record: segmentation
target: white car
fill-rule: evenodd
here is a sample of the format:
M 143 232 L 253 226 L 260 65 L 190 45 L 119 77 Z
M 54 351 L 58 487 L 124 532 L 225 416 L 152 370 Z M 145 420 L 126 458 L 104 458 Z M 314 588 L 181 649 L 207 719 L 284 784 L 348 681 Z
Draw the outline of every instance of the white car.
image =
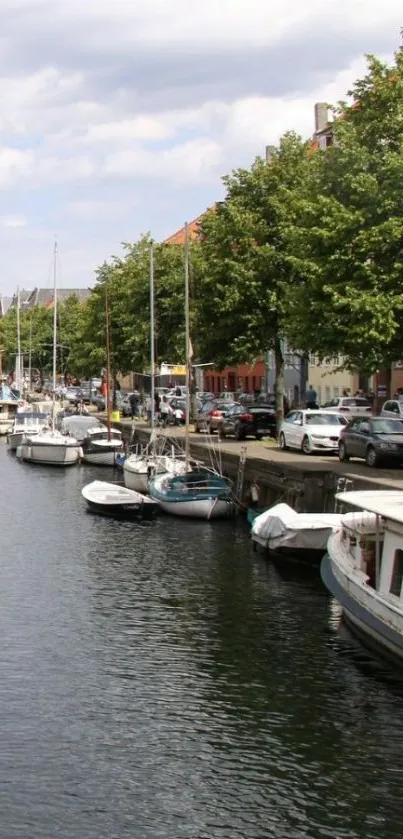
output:
M 350 419 L 356 416 L 364 416 L 372 414 L 372 405 L 369 400 L 364 397 L 335 397 L 320 408 L 323 411 L 334 413 L 339 412 L 346 415 Z
M 403 418 L 403 402 L 399 400 L 389 400 L 384 403 L 380 412 L 380 416 L 392 417 Z
M 343 415 L 322 410 L 295 410 L 290 412 L 281 424 L 280 429 L 279 441 L 280 449 L 295 448 L 306 454 L 310 454 L 314 452 L 324 451 L 337 453 L 340 434 L 342 429 L 347 425 L 347 420 Z

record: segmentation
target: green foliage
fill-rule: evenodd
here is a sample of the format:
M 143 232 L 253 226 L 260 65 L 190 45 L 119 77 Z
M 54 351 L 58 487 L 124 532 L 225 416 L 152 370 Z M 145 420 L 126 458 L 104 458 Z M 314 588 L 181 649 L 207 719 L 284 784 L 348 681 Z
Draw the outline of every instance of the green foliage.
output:
M 32 366 L 42 370 L 52 369 L 53 316 L 53 310 L 38 306 L 29 310 L 21 312 L 20 318 L 21 350 L 25 358 L 25 366 L 28 366 L 29 351 L 31 346 Z M 14 370 L 17 351 L 17 312 L 14 307 L 0 320 L 0 343 L 3 348 L 3 370 L 7 372 Z
M 334 125 L 335 145 L 312 157 L 306 186 L 307 194 L 300 203 L 298 214 L 299 224 L 288 231 L 293 253 L 291 263 L 298 279 L 297 290 L 289 300 L 291 310 L 290 333 L 294 346 L 311 351 L 323 358 L 342 354 L 348 367 L 370 373 L 403 355 L 402 323 L 403 288 L 403 53 L 399 49 L 393 67 L 387 67 L 373 57 L 368 58 L 368 74 L 351 90 L 354 106 L 340 105 L 336 112 Z
M 150 362 L 150 237 L 144 237 L 134 244 L 124 244 L 124 258 L 114 257 L 98 269 L 96 284 L 89 299 L 83 308 L 76 336 L 72 341 L 71 362 L 75 369 L 88 375 L 106 365 L 106 293 L 108 300 L 110 331 L 111 365 L 113 370 L 123 372 L 148 370 Z M 170 245 L 156 244 L 154 248 L 155 349 L 157 364 L 165 361 L 173 363 L 183 362 L 185 353 L 184 276 L 184 259 L 183 248 Z
M 203 357 L 214 359 L 217 366 L 251 360 L 274 346 L 279 336 L 286 337 L 288 328 L 288 298 L 285 292 L 294 282 L 289 262 L 288 228 L 293 218 L 296 198 L 303 185 L 308 161 L 306 145 L 295 135 L 291 133 L 282 138 L 278 149 L 273 150 L 273 156 L 269 165 L 259 157 L 249 170 L 239 169 L 223 179 L 227 190 L 226 198 L 214 211 L 206 215 L 202 225 L 202 241 L 197 276 L 198 326 L 201 334 Z

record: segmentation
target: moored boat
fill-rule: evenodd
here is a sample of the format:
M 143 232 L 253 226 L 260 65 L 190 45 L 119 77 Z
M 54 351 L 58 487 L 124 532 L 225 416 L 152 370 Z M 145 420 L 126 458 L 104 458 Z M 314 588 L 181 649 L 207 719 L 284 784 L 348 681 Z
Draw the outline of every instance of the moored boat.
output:
M 328 540 L 328 551 L 321 563 L 321 574 L 324 584 L 342 606 L 344 619 L 364 641 L 383 655 L 403 665 L 403 491 L 355 491 L 336 494 L 337 500 L 360 511 L 343 515 L 340 527 Z
M 151 497 L 157 501 L 165 512 L 179 516 L 197 518 L 208 520 L 227 516 L 233 511 L 233 506 L 231 488 L 227 480 L 221 476 L 207 471 L 194 471 L 181 475 L 161 474 L 150 479 L 149 490 Z
M 190 471 L 191 467 L 185 460 L 183 453 L 177 455 L 174 451 L 171 455 L 161 453 L 157 451 L 153 444 L 146 451 L 132 454 L 125 458 L 123 465 L 124 482 L 126 487 L 135 491 L 144 493 L 148 493 L 149 487 L 149 481 L 151 476 L 161 474 L 180 475 Z
M 38 413 L 23 411 L 19 411 L 15 416 L 13 426 L 7 437 L 7 441 L 10 451 L 16 451 L 18 446 L 23 442 L 24 436 L 34 436 L 44 431 L 49 429 L 48 415 L 44 413 Z
M 269 551 L 284 554 L 289 554 L 296 558 L 302 559 L 312 563 L 320 561 L 325 553 L 329 537 L 335 528 L 339 527 L 342 518 L 340 514 L 333 513 L 299 513 L 285 503 L 280 503 L 259 514 L 254 516 L 252 522 L 251 537 L 254 544 L 258 544 Z
M 82 490 L 82 495 L 91 511 L 101 515 L 124 519 L 133 518 L 150 518 L 154 516 L 158 509 L 158 503 L 150 498 L 141 494 L 128 489 L 118 484 L 96 480 L 85 486 Z
M 17 446 L 16 453 L 17 457 L 22 461 L 46 465 L 63 466 L 72 465 L 78 462 L 81 455 L 81 449 L 77 441 L 73 438 L 64 435 L 57 431 L 49 430 L 41 433 L 24 435 L 21 443 Z
M 82 460 L 95 465 L 108 466 L 114 466 L 117 454 L 123 451 L 122 431 L 113 427 L 109 428 L 97 419 L 87 415 L 74 414 L 61 417 L 58 423 L 61 431 L 66 434 L 71 435 L 78 441 L 82 451 Z
M 18 400 L 7 386 L 3 385 L 0 389 L 0 435 L 5 435 L 9 434 L 13 426 L 14 420 L 18 410 L 19 406 Z

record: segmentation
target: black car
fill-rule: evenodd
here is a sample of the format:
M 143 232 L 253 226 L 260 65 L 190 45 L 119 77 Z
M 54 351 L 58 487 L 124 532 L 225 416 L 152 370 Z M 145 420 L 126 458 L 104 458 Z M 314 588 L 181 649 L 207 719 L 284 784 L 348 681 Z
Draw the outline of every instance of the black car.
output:
M 253 436 L 258 440 L 265 436 L 276 436 L 276 411 L 274 405 L 264 404 L 254 404 L 250 405 L 234 404 L 220 420 L 218 424 L 218 432 L 222 437 L 234 435 L 237 440 L 243 440 L 248 436 Z
M 363 458 L 370 467 L 378 466 L 381 462 L 393 461 L 398 464 L 403 464 L 403 420 L 397 418 L 371 417 L 355 417 L 341 432 L 339 443 L 339 459 L 346 462 L 351 457 Z

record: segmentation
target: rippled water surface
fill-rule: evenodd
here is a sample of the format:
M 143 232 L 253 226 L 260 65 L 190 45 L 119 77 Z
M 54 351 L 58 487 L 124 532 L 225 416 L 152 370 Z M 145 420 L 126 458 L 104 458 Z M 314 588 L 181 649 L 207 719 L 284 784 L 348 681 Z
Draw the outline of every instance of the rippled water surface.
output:
M 376 839 L 402 836 L 403 690 L 395 679 L 371 666 L 363 652 L 336 630 L 335 608 L 316 575 L 270 564 L 252 552 L 243 524 L 190 522 L 163 517 L 151 524 L 128 524 L 88 515 L 79 491 L 86 482 L 107 473 L 82 467 L 60 470 L 20 464 L 0 445 L 2 537 L 0 607 L 0 838 L 93 839 L 256 839 L 271 837 L 278 839 Z

